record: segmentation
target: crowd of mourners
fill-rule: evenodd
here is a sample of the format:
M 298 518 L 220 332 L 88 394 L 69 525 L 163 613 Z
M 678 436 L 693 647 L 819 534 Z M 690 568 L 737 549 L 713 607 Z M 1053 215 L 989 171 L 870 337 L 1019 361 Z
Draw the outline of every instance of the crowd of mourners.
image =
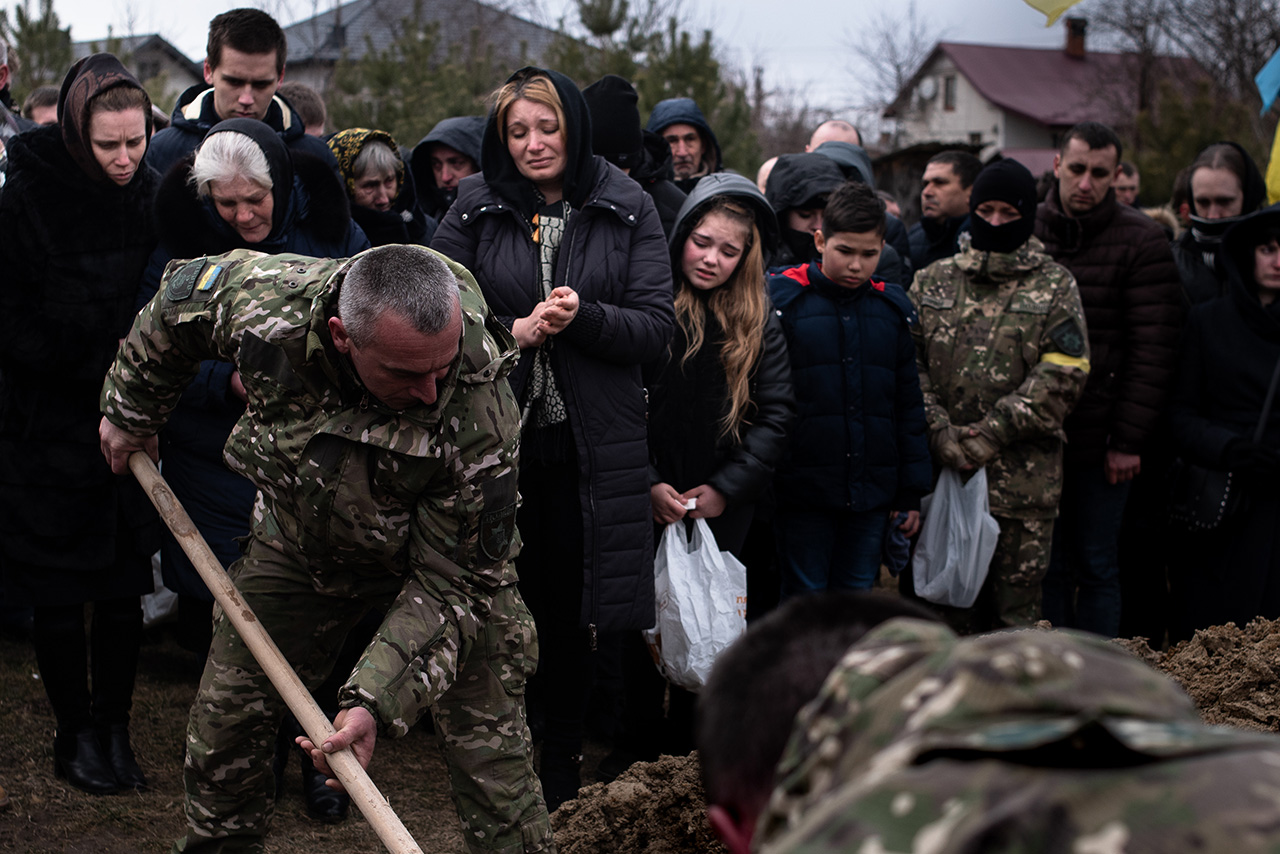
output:
M 1246 149 L 1231 141 L 1210 145 L 1179 175 L 1171 204 L 1138 208 L 1139 177 L 1112 128 L 1089 121 L 1064 131 L 1052 173 L 1038 178 L 1018 161 L 944 149 L 923 167 L 920 220 L 907 226 L 852 124 L 835 119 L 818 126 L 804 151 L 771 158 L 753 180 L 725 169 L 715 131 L 692 99 L 662 100 L 642 124 L 635 87 L 612 74 L 583 88 L 556 70 L 522 67 L 494 94 L 488 115 L 446 118 L 411 148 L 379 128 L 329 129 L 320 95 L 284 78 L 285 36 L 265 12 L 236 9 L 212 20 L 203 84 L 187 89 L 167 117 L 114 55 L 97 53 L 74 63 L 59 89 L 36 90 L 18 115 L 8 94 L 8 54 L 0 42 L 4 182 L 0 191 L 0 558 L 5 627 L 29 632 L 56 724 L 54 771 L 91 794 L 147 788 L 127 728 L 143 624 L 140 596 L 153 591 L 152 555 L 179 603 L 176 629 L 183 644 L 202 653 L 215 637 L 213 598 L 132 477 L 115 473 L 100 449 L 105 379 L 140 312 L 158 317 L 214 288 L 221 266 L 182 276 L 187 261 L 236 251 L 345 260 L 378 246 L 421 245 L 465 268 L 483 296 L 492 340 L 514 350 L 506 378 L 519 410 L 517 587 L 536 624 L 537 668 L 526 697 L 547 809 L 577 795 L 586 728 L 599 724 L 615 743 L 600 772 L 614 777 L 632 762 L 692 749 L 695 696 L 665 682 L 639 632 L 654 623 L 654 545 L 669 524 L 705 518 L 719 545 L 747 565 L 749 621 L 793 596 L 892 585 L 966 635 L 1046 621 L 1102 635 L 1176 642 L 1207 626 L 1280 615 L 1280 498 L 1268 483 L 1280 470 L 1280 417 L 1272 414 L 1280 360 L 1280 210 L 1266 208 L 1264 181 Z M 157 437 L 163 475 L 226 568 L 273 518 L 255 482 L 223 461 L 229 436 L 257 414 L 236 360 L 203 358 Z M 977 602 L 965 609 L 917 598 L 910 556 L 925 499 L 945 468 L 966 479 L 984 468 L 999 539 Z M 377 391 L 368 342 L 339 333 L 312 338 L 364 392 L 359 406 L 410 414 L 436 392 L 396 400 Z M 340 686 L 383 622 L 378 608 L 353 627 L 315 699 L 337 716 Z M 211 778 L 188 756 L 188 851 L 218 849 L 228 825 L 200 821 Z M 304 789 L 314 818 L 341 821 L 349 803 L 303 755 Z M 276 720 L 278 776 L 299 729 Z M 268 346 L 247 332 L 239 350 Z

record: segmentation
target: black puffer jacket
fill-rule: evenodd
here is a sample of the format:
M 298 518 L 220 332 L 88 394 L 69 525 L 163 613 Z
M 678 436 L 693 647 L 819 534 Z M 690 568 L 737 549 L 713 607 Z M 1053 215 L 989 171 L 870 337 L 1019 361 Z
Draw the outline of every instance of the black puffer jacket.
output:
M 649 443 L 653 483 L 667 483 L 680 492 L 708 483 L 726 497 L 727 508 L 720 518 L 709 520 L 720 547 L 733 551 L 740 545 L 752 516 L 754 505 L 770 484 L 775 466 L 785 450 L 787 432 L 796 412 L 790 365 L 781 324 L 771 305 L 766 305 L 763 345 L 750 377 L 750 406 L 744 416 L 739 441 L 722 435 L 721 421 L 727 411 L 728 391 L 721 354 L 725 334 L 711 311 L 704 308 L 704 341 L 697 353 L 683 364 L 689 340 L 678 322 L 673 339 L 660 358 L 646 365 L 644 373 L 649 394 Z M 677 222 L 671 242 L 672 263 L 677 279 L 684 243 L 701 217 L 704 204 L 716 195 L 730 195 L 745 201 L 756 211 L 758 227 L 766 243 L 776 238 L 776 226 L 767 202 L 748 179 L 721 172 L 703 179 L 692 192 Z M 709 292 L 694 290 L 694 294 L 704 298 Z
M 1184 312 L 1178 274 L 1163 229 L 1135 208 L 1117 204 L 1112 190 L 1095 209 L 1078 218 L 1063 212 L 1055 185 L 1038 209 L 1035 231 L 1051 256 L 1075 276 L 1085 312 L 1091 356 L 1091 371 L 1082 397 L 1064 425 L 1068 440 L 1065 457 L 1068 464 L 1102 464 L 1108 449 L 1138 455 L 1158 419 L 1170 387 Z
M 554 274 L 555 286 L 568 285 L 578 292 L 582 304 L 573 323 L 556 338 L 552 360 L 558 387 L 565 398 L 581 473 L 580 492 L 583 520 L 585 585 L 580 622 L 607 631 L 649 627 L 653 623 L 652 532 L 650 509 L 645 404 L 640 365 L 659 356 L 670 338 L 673 324 L 671 273 L 664 236 L 653 202 L 637 183 L 591 152 L 585 102 L 572 82 L 555 72 L 545 72 L 555 82 L 566 112 L 569 135 L 563 193 L 574 209 L 563 237 Z M 530 223 L 537 202 L 532 184 L 521 176 L 491 120 L 484 135 L 483 173 L 465 178 L 431 245 L 474 273 L 492 310 L 509 327 L 541 301 L 538 253 Z M 523 401 L 535 350 L 527 349 L 509 379 L 518 398 Z
M 9 173 L 0 204 L 0 263 L 4 280 L 0 292 L 0 554 L 14 563 L 81 572 L 92 586 L 102 585 L 88 577 L 113 565 L 121 536 L 129 536 L 139 554 L 150 554 L 159 544 L 155 516 L 132 478 L 113 476 L 98 447 L 99 395 L 105 374 L 133 320 L 142 272 L 156 240 L 151 210 L 159 178 L 143 164 L 123 188 L 100 174 L 92 179 L 79 163 L 96 163 L 87 148 L 87 107 L 79 138 L 85 142 L 78 161 L 71 155 L 61 126 L 41 127 L 8 140 Z M 102 61 L 97 54 L 79 66 L 86 74 L 124 72 L 114 57 Z M 47 594 L 66 602 L 84 601 L 74 589 L 50 590 Z M 136 585 L 121 583 L 113 595 L 125 596 L 140 592 Z M 78 121 L 68 109 L 65 122 Z M 41 579 L 28 579 L 35 591 Z

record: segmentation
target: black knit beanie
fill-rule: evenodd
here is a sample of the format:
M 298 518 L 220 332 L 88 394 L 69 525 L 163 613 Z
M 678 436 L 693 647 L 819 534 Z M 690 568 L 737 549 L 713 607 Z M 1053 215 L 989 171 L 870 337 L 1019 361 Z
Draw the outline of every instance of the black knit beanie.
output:
M 643 142 L 636 89 L 626 80 L 618 75 L 607 75 L 582 91 L 590 114 L 593 132 L 592 147 L 594 152 L 620 168 L 628 169 L 640 165 L 643 159 Z
M 970 215 L 969 222 L 972 247 L 978 251 L 1011 252 L 1017 249 L 1033 235 L 1037 205 L 1036 182 L 1029 170 L 1015 159 L 1004 159 L 986 166 L 979 174 L 971 188 L 969 204 Z M 978 207 L 985 201 L 1001 201 L 1012 205 L 1021 215 L 1020 219 L 997 226 L 992 225 L 976 213 Z

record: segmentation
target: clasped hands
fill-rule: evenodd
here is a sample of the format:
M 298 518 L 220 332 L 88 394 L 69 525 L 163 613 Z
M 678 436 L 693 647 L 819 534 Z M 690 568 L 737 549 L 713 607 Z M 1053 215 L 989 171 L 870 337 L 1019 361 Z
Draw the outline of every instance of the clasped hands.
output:
M 565 329 L 577 314 L 579 306 L 579 296 L 572 288 L 561 286 L 552 290 L 547 299 L 536 304 L 529 315 L 514 321 L 512 331 L 521 349 L 540 346 L 550 336 L 557 334 Z

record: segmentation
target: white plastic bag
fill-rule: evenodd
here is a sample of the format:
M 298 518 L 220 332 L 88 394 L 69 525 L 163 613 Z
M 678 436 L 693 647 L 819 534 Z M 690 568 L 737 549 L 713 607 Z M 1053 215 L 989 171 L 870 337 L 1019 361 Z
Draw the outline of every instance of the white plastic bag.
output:
M 679 686 L 695 692 L 705 684 L 715 658 L 745 631 L 746 589 L 746 567 L 729 553 L 720 551 L 705 518 L 693 522 L 692 539 L 686 540 L 684 520 L 670 523 L 661 535 L 655 561 L 656 624 L 644 634 L 666 679 Z
M 946 468 L 942 472 L 934 492 L 922 502 L 923 525 L 913 561 L 914 591 L 922 598 L 938 604 L 967 608 L 972 606 L 984 583 L 999 535 L 999 525 L 989 511 L 988 484 L 984 467 L 963 484 L 956 470 Z

